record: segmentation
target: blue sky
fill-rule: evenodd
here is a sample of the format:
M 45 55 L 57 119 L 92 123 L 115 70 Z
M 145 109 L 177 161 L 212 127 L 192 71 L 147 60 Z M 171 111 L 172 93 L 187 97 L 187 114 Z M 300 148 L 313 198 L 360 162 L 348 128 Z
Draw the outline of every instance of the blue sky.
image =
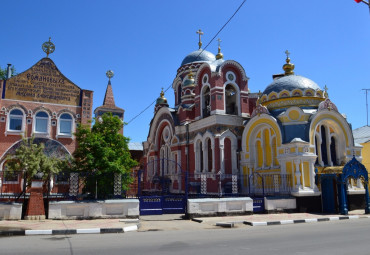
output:
M 5 67 L 7 63 L 13 64 L 19 72 L 25 71 L 45 55 L 40 46 L 51 37 L 57 49 L 50 56 L 62 73 L 81 88 L 94 91 L 94 109 L 102 104 L 108 80 L 104 73 L 111 68 L 115 73 L 112 82 L 116 105 L 125 109 L 125 122 L 131 120 L 158 97 L 162 87 L 167 88 L 171 85 L 182 60 L 189 53 L 197 49 L 198 37 L 195 32 L 200 28 L 204 31 L 203 46 L 207 44 L 243 1 L 241 0 L 190 0 L 184 1 L 164 0 L 160 1 L 146 0 L 106 0 L 102 1 L 84 0 L 44 1 L 40 0 L 26 1 L 1 1 L 1 15 L 0 66 Z M 281 73 L 285 58 L 284 52 L 287 48 L 291 53 L 291 60 L 296 66 L 295 73 L 310 78 L 322 88 L 327 84 L 330 99 L 336 104 L 340 112 L 346 114 L 354 129 L 366 125 L 366 104 L 364 88 L 370 88 L 370 16 L 368 7 L 364 4 L 358 4 L 351 0 L 312 0 L 308 1 L 296 0 L 247 0 L 235 17 L 220 34 L 222 51 L 225 59 L 233 59 L 241 64 L 250 78 L 249 87 L 252 92 L 263 91 L 272 81 L 272 74 Z M 146 140 L 154 110 L 154 105 L 125 127 L 125 136 L 129 136 L 134 143 Z M 170 88 L 165 94 L 170 106 L 174 106 L 174 92 Z M 217 40 L 206 49 L 217 54 Z

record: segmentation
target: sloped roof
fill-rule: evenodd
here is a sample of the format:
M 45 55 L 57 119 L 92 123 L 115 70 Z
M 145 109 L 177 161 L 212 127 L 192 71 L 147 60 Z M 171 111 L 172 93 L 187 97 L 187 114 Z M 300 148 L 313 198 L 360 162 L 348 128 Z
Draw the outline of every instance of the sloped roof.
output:
M 370 126 L 365 126 L 358 128 L 354 130 L 353 131 L 353 135 L 355 143 L 359 143 L 360 144 L 370 142 Z
M 143 147 L 142 143 L 138 142 L 130 142 L 128 145 L 130 151 L 143 151 Z

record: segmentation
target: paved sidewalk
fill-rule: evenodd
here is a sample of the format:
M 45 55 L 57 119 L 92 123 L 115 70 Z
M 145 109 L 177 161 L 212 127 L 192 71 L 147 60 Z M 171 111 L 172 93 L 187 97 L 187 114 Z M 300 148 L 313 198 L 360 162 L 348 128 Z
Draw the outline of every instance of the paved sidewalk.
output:
M 7 221 L 0 221 L 0 236 L 23 235 L 46 235 L 69 234 L 118 233 L 133 231 L 145 232 L 146 231 L 167 231 L 186 230 L 209 229 L 216 229 L 222 227 L 232 227 L 245 228 L 253 226 L 272 225 L 278 225 L 300 223 L 305 223 L 336 220 L 351 220 L 363 218 L 370 219 L 370 216 L 364 214 L 364 210 L 350 211 L 349 216 L 339 215 L 333 215 L 302 213 L 260 214 L 237 216 L 211 217 L 201 217 L 191 220 L 183 219 L 183 215 L 173 215 L 143 216 L 138 219 L 106 219 L 84 220 L 47 220 L 33 221 L 29 220 Z

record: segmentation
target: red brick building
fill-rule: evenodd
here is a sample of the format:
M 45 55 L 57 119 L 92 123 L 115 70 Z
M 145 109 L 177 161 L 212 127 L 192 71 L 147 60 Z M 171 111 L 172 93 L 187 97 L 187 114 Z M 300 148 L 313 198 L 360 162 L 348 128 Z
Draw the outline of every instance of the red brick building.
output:
M 0 89 L 1 93 L 0 102 L 0 171 L 4 171 L 7 156 L 12 154 L 20 144 L 22 137 L 28 138 L 34 136 L 36 142 L 41 142 L 45 144 L 45 152 L 49 155 L 60 157 L 64 157 L 71 154 L 75 151 L 77 144 L 74 134 L 77 124 L 88 124 L 92 117 L 93 91 L 86 90 L 82 89 L 67 78 L 60 72 L 54 62 L 48 57 L 40 59 L 37 63 L 27 70 L 15 76 L 8 75 L 9 78 L 5 80 L 0 80 Z M 15 176 L 1 176 L 5 177 L 0 179 L 0 188 L 1 194 L 12 192 L 19 193 L 23 188 L 21 175 Z M 55 185 L 53 192 L 57 192 L 58 185 Z M 8 189 L 11 185 L 12 190 Z

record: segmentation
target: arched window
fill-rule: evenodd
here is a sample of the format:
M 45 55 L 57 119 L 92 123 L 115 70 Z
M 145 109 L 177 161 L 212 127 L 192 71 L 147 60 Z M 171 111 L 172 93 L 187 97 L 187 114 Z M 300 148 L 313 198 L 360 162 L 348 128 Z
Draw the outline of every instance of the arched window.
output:
M 213 167 L 213 161 L 212 148 L 211 139 L 207 139 L 206 143 L 207 147 L 206 149 L 207 151 L 207 169 L 210 173 L 212 171 Z
M 225 174 L 230 174 L 234 173 L 232 171 L 232 152 L 231 141 L 229 138 L 225 138 L 224 143 L 224 162 Z
M 328 165 L 328 161 L 327 148 L 326 129 L 326 127 L 325 126 L 321 126 L 321 149 L 322 163 L 323 161 L 324 165 Z
M 11 131 L 22 131 L 23 129 L 23 123 L 24 115 L 22 111 L 18 109 L 14 109 L 10 111 L 9 115 L 9 119 L 8 130 Z
M 203 172 L 204 166 L 203 148 L 202 139 L 200 135 L 198 135 L 198 136 L 195 140 L 194 148 L 195 160 L 195 172 L 199 173 L 202 172 Z
M 42 111 L 39 111 L 35 116 L 35 124 L 34 129 L 35 133 L 48 133 L 48 130 L 49 116 L 46 112 Z
M 238 115 L 237 102 L 237 92 L 233 85 L 229 84 L 225 86 L 225 110 L 226 114 Z
M 164 175 L 168 175 L 170 171 L 169 167 L 170 153 L 170 149 L 168 145 L 164 144 L 161 146 L 160 155 L 160 171 L 161 175 L 163 170 L 164 171 L 163 173 Z
M 203 146 L 201 140 L 199 143 L 199 152 L 198 156 L 199 154 L 200 164 L 200 171 L 203 171 L 204 169 L 204 161 L 203 150 Z
M 210 96 L 210 90 L 208 85 L 203 91 L 202 98 L 202 105 L 203 117 L 207 117 L 210 116 L 211 111 Z
M 71 115 L 67 113 L 65 113 L 61 115 L 59 119 L 59 133 L 60 135 L 71 136 L 72 134 L 72 129 L 73 119 Z
M 253 150 L 255 151 L 256 158 L 255 167 L 258 168 L 269 168 L 274 167 L 279 164 L 277 164 L 277 150 L 276 137 L 275 132 L 271 129 L 267 127 L 263 127 L 258 129 L 259 130 L 256 136 Z
M 323 123 L 316 128 L 315 139 L 315 146 L 317 158 L 316 163 L 322 166 L 335 166 L 340 165 L 340 157 L 337 157 L 342 154 L 340 153 L 341 149 L 340 145 L 337 139 L 341 136 L 337 137 L 338 133 L 335 133 L 329 128 L 332 127 L 327 124 L 329 123 Z M 343 152 L 343 147 L 342 150 Z
M 333 137 L 331 137 L 330 151 L 331 153 L 331 159 L 334 166 L 338 165 L 337 159 L 336 146 L 335 138 Z

